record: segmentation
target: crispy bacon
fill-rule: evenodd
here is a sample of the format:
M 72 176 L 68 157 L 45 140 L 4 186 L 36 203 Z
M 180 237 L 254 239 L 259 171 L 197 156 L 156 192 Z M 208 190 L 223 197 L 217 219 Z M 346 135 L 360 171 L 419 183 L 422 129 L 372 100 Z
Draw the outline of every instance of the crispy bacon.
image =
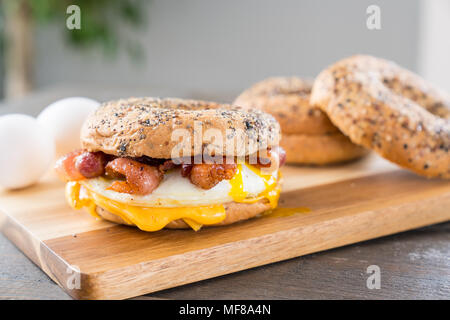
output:
M 189 177 L 190 174 L 192 170 L 193 165 L 191 164 L 182 164 L 181 167 L 181 173 L 182 177 Z
M 61 180 L 66 181 L 75 181 L 85 179 L 85 178 L 78 170 L 75 165 L 76 158 L 84 152 L 81 150 L 77 150 L 72 152 L 71 152 L 58 159 L 55 165 L 55 170 Z
M 78 171 L 82 175 L 86 178 L 94 178 L 103 175 L 105 171 L 106 158 L 104 152 L 85 152 L 76 157 L 75 163 L 75 167 Z
M 176 167 L 180 167 L 182 176 L 190 179 L 191 183 L 203 189 L 210 189 L 223 180 L 230 180 L 235 174 L 238 166 L 234 163 L 228 163 L 224 157 L 224 164 L 214 163 L 190 164 L 176 164 L 174 161 L 166 159 L 155 159 L 147 157 L 142 157 L 133 159 L 129 158 L 119 158 L 99 152 L 90 152 L 82 150 L 77 150 L 64 156 L 58 160 L 55 167 L 56 171 L 63 181 L 74 181 L 93 178 L 104 175 L 114 178 L 119 179 L 113 182 L 109 189 L 119 192 L 124 193 L 145 195 L 150 193 L 158 187 L 163 178 L 163 174 Z M 259 152 L 256 166 L 267 168 L 272 165 L 272 161 L 276 159 L 281 167 L 286 162 L 286 152 L 280 147 L 269 149 L 264 156 Z
M 174 168 L 177 167 L 177 163 L 176 165 L 172 160 L 167 160 L 158 166 L 160 167 L 158 167 L 161 172 L 164 173 L 169 170 Z
M 284 149 L 280 147 L 276 147 L 267 150 L 266 154 L 262 155 L 259 152 L 257 158 L 257 163 L 253 165 L 260 167 L 264 167 L 267 168 L 272 166 L 272 160 L 278 158 L 278 166 L 280 167 L 284 165 L 286 161 L 286 153 Z
M 189 176 L 190 181 L 195 185 L 203 189 L 210 189 L 216 185 L 223 180 L 229 180 L 235 175 L 237 168 L 237 164 L 196 164 L 191 167 L 191 170 Z
M 60 178 L 64 181 L 76 181 L 100 176 L 104 174 L 104 167 L 106 163 L 106 158 L 104 153 L 100 152 L 89 152 L 81 150 L 76 150 L 58 159 L 55 166 L 55 170 Z
M 153 190 L 157 188 L 163 178 L 163 174 L 156 167 L 144 164 L 128 158 L 117 158 L 107 163 L 105 170 L 107 175 L 115 178 L 124 177 L 126 181 L 114 181 L 110 187 L 108 188 L 117 192 L 124 193 L 143 195 L 149 194 L 153 192 Z

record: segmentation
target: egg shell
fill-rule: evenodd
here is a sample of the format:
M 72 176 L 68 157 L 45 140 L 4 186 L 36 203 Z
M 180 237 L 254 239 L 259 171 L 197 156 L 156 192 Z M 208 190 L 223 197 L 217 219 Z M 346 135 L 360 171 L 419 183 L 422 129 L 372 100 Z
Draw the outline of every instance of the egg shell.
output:
M 21 114 L 11 114 L 0 117 L 0 186 L 10 189 L 22 188 L 33 184 L 39 180 L 52 164 L 54 157 L 54 142 L 50 134 L 37 122 L 35 118 Z
M 80 148 L 80 131 L 83 123 L 89 114 L 95 110 L 101 104 L 97 101 L 83 97 L 71 97 L 59 100 L 51 104 L 40 113 L 37 119 L 40 124 L 50 132 L 54 139 L 56 150 L 56 156 L 61 156 L 76 149 Z

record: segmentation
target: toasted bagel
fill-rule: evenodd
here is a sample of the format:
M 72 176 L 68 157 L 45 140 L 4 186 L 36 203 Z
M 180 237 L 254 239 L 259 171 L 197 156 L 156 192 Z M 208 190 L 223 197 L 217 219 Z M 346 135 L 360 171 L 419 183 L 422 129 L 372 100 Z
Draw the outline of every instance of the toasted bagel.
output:
M 83 148 L 92 151 L 99 151 L 118 156 L 136 157 L 145 156 L 164 159 L 172 158 L 172 149 L 177 148 L 189 151 L 185 156 L 193 156 L 212 148 L 219 154 L 226 156 L 247 155 L 255 153 L 259 150 L 278 145 L 281 136 L 279 125 L 272 116 L 259 110 L 247 110 L 240 107 L 202 101 L 176 99 L 170 98 L 165 99 L 153 98 L 131 98 L 123 100 L 112 101 L 102 104 L 85 122 L 81 131 L 81 143 Z M 209 128 L 220 132 L 223 138 L 223 143 L 219 151 L 215 141 L 209 141 L 203 140 L 200 146 L 204 150 L 195 150 L 195 130 L 201 130 L 204 134 Z M 181 140 L 173 134 L 178 130 L 185 130 L 192 138 L 188 140 Z M 236 143 L 236 138 L 244 142 L 246 148 L 242 151 L 242 144 Z M 237 132 L 243 135 L 237 138 Z
M 318 135 L 288 134 L 284 134 L 280 143 L 281 147 L 286 151 L 287 161 L 294 164 L 326 165 L 326 164 L 346 162 L 359 158 L 367 154 L 368 150 L 354 144 L 345 136 L 339 132 L 335 133 Z
M 280 144 L 286 152 L 287 158 L 287 163 L 296 164 L 304 164 L 323 165 L 352 160 L 360 157 L 367 153 L 363 148 L 354 144 L 340 132 L 338 128 L 332 124 L 326 114 L 309 103 L 312 82 L 296 77 L 272 77 L 257 83 L 242 93 L 233 103 L 246 108 L 258 109 L 271 114 L 279 121 L 283 135 Z
M 373 150 L 385 158 L 420 175 L 450 179 L 450 99 L 449 95 L 436 89 L 417 75 L 389 61 L 365 55 L 358 55 L 340 61 L 327 68 L 316 78 L 312 92 L 311 103 L 327 113 L 334 124 L 355 143 Z
M 271 114 L 280 124 L 283 133 L 290 134 L 326 134 L 340 131 L 330 122 L 326 114 L 316 107 L 312 107 L 309 103 L 309 99 L 312 86 L 312 81 L 306 80 L 296 77 L 272 77 L 257 83 L 252 86 L 239 95 L 233 103 L 235 105 L 247 108 L 258 109 Z

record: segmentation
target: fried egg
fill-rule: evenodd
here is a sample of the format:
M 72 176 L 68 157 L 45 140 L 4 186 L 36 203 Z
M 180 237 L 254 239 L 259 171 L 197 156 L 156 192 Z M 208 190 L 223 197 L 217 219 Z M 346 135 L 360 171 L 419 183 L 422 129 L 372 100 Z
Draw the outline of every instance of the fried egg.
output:
M 90 191 L 112 200 L 129 205 L 145 207 L 185 207 L 204 206 L 221 204 L 233 201 L 240 202 L 245 202 L 245 200 L 257 197 L 273 185 L 277 180 L 279 172 L 275 171 L 270 175 L 262 175 L 259 169 L 247 164 L 238 165 L 238 169 L 234 177 L 230 180 L 223 180 L 211 189 L 206 190 L 192 184 L 189 179 L 181 176 L 180 169 L 174 169 L 166 173 L 160 184 L 151 194 L 145 195 L 136 195 L 118 192 L 108 189 L 114 180 L 112 180 L 101 177 L 85 180 L 80 182 L 84 187 Z

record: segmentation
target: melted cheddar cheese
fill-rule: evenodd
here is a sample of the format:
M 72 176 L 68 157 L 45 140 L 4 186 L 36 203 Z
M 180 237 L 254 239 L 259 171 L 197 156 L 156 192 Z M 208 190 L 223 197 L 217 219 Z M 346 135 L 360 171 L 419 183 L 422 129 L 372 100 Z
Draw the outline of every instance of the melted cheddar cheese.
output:
M 75 209 L 87 208 L 90 214 L 97 218 L 100 218 L 96 211 L 97 206 L 101 207 L 123 219 L 126 223 L 135 225 L 142 230 L 147 231 L 156 231 L 163 228 L 172 221 L 182 219 L 192 228 L 196 231 L 200 229 L 203 225 L 217 224 L 224 220 L 226 216 L 225 209 L 223 204 L 204 206 L 182 207 L 143 207 L 113 200 L 105 197 L 90 189 L 86 183 L 73 181 L 66 184 L 66 197 L 71 207 Z M 242 164 L 238 164 L 238 168 L 236 174 L 230 181 L 231 188 L 229 194 L 233 201 L 243 203 L 253 203 L 265 198 L 268 199 L 272 208 L 276 207 L 279 199 L 280 189 L 277 178 L 272 175 L 266 175 L 262 174 L 259 168 L 246 164 L 256 175 L 263 179 L 265 186 L 265 190 L 256 197 L 247 198 L 248 194 L 244 189 L 242 170 Z

